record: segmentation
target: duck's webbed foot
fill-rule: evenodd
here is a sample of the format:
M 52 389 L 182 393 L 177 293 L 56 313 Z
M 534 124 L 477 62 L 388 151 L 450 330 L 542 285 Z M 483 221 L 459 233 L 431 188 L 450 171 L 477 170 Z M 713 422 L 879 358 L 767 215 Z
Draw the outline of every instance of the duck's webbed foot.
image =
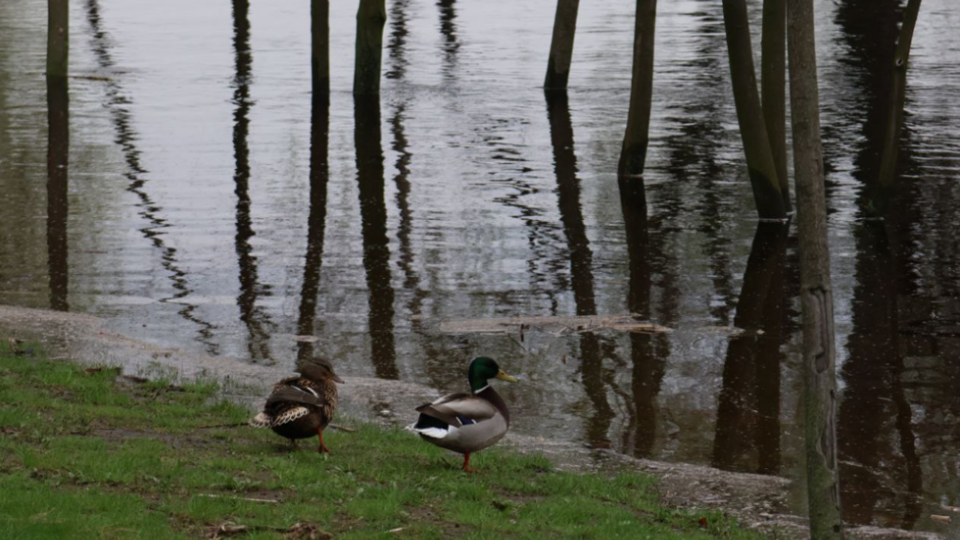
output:
M 319 446 L 317 451 L 322 454 L 324 453 L 333 455 L 330 451 L 325 445 L 323 441 L 322 428 L 319 428 L 318 431 Z

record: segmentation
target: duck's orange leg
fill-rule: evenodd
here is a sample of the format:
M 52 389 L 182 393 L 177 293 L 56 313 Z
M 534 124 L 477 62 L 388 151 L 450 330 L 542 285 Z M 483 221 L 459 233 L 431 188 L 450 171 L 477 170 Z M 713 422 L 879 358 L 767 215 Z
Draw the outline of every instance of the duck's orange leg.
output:
M 463 466 L 462 468 L 465 473 L 472 474 L 476 472 L 473 469 L 469 467 L 469 463 L 471 454 L 469 453 L 465 453 L 464 455 L 464 459 Z
M 322 428 L 318 428 L 318 438 L 319 440 L 318 453 L 324 453 L 331 454 L 330 450 L 326 447 L 323 441 Z

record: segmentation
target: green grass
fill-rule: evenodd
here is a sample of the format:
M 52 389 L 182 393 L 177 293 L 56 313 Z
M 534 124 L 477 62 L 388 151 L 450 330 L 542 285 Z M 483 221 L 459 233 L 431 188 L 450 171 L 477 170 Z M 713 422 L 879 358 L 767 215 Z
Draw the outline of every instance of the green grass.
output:
M 206 382 L 176 386 L 164 381 L 141 383 L 119 380 L 117 370 L 109 368 L 86 369 L 71 363 L 46 360 L 39 352 L 16 354 L 4 343 L 0 347 L 0 528 L 9 539 L 153 539 L 210 538 L 214 528 L 229 522 L 249 528 L 235 537 L 247 539 L 322 538 L 326 535 L 288 534 L 288 529 L 299 522 L 338 538 L 494 539 L 505 538 L 661 539 L 680 538 L 759 538 L 756 534 L 740 529 L 734 520 L 713 512 L 695 513 L 664 508 L 656 499 L 653 478 L 632 473 L 613 476 L 581 475 L 555 471 L 547 459 L 492 449 L 477 455 L 472 463 L 480 474 L 469 476 L 459 470 L 459 457 L 424 443 L 410 433 L 356 423 L 357 432 L 328 431 L 324 438 L 333 456 L 317 455 L 314 439 L 297 452 L 271 432 L 247 427 L 210 427 L 245 422 L 250 412 L 219 399 L 216 384 Z

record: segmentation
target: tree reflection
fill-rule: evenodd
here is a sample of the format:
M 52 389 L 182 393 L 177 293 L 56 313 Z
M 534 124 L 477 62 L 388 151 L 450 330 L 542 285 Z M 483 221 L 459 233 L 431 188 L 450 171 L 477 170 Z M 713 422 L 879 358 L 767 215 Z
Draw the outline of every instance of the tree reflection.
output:
M 557 184 L 557 191 L 560 215 L 569 252 L 571 281 L 578 316 L 597 314 L 592 269 L 593 255 L 587 238 L 580 205 L 580 189 L 576 157 L 574 151 L 573 133 L 567 95 L 562 92 L 546 93 L 548 115 Z M 593 333 L 582 333 L 580 337 L 581 376 L 587 394 L 594 406 L 594 414 L 587 426 L 587 439 L 595 446 L 609 446 L 607 435 L 614 413 L 607 399 L 607 393 L 603 377 L 603 358 L 599 336 Z
M 187 272 L 180 267 L 178 250 L 167 243 L 165 229 L 172 225 L 163 215 L 163 209 L 147 191 L 148 182 L 147 171 L 141 161 L 141 151 L 137 144 L 139 137 L 133 127 L 131 108 L 133 100 L 124 90 L 118 78 L 110 77 L 104 81 L 106 103 L 116 135 L 115 141 L 122 152 L 126 167 L 123 175 L 128 181 L 127 191 L 136 197 L 137 214 L 146 222 L 140 231 L 144 238 L 159 252 L 162 267 L 166 270 L 174 292 L 171 297 L 163 298 L 159 302 L 174 302 L 179 305 L 178 315 L 197 326 L 198 341 L 202 342 L 210 354 L 217 354 L 219 349 L 212 336 L 215 325 L 203 319 L 197 314 L 198 306 L 187 300 L 195 293 L 189 282 Z M 104 29 L 98 0 L 87 0 L 85 5 L 92 38 L 90 42 L 99 68 L 105 72 L 111 72 L 116 68 L 112 53 L 113 42 Z
M 325 95 L 314 96 L 312 103 L 309 176 L 310 186 L 310 206 L 308 220 L 307 252 L 305 257 L 298 322 L 297 326 L 299 335 L 311 337 L 314 333 L 314 325 L 320 284 L 325 232 L 325 226 L 327 195 L 327 187 L 329 176 L 328 155 L 329 133 L 329 102 Z M 298 342 L 298 361 L 302 362 L 314 355 L 313 343 L 308 341 Z
M 363 249 L 363 260 L 368 290 L 368 325 L 371 343 L 373 364 L 378 378 L 395 379 L 399 377 L 396 361 L 394 330 L 394 292 L 391 281 L 390 256 L 387 233 L 387 218 L 385 200 L 384 159 L 381 142 L 381 124 L 379 96 L 355 96 L 355 139 Z
M 62 311 L 69 311 L 68 293 L 69 277 L 68 252 L 68 219 L 69 213 L 68 190 L 69 140 L 69 108 L 68 85 L 67 78 L 47 77 L 48 139 L 47 168 L 47 241 L 48 255 L 49 301 L 51 309 Z
M 910 405 L 904 392 L 903 346 L 900 341 L 901 325 L 898 302 L 898 284 L 897 267 L 884 225 L 876 221 L 865 221 L 857 226 L 854 233 L 857 244 L 856 282 L 852 307 L 854 328 L 847 341 L 849 358 L 842 367 L 841 374 L 846 385 L 838 415 L 839 446 L 845 514 L 847 518 L 859 523 L 870 523 L 881 506 L 905 508 L 904 525 L 910 527 L 920 517 L 921 509 L 918 496 L 899 501 L 899 488 L 886 483 L 901 477 L 907 492 L 919 495 L 922 491 L 922 470 L 917 452 Z M 890 439 L 889 422 L 894 420 L 899 441 Z
M 249 44 L 250 26 L 247 15 L 249 8 L 248 0 L 234 0 L 233 7 L 235 66 L 234 91 L 233 102 L 235 106 L 233 138 L 234 154 L 236 165 L 234 177 L 235 191 L 237 198 L 235 247 L 238 259 L 240 288 L 237 300 L 241 320 L 248 329 L 248 350 L 252 360 L 270 359 L 269 342 L 271 322 L 269 316 L 257 303 L 259 296 L 269 294 L 269 289 L 259 284 L 258 258 L 254 255 L 250 242 L 255 233 L 252 226 L 250 208 L 249 184 L 251 173 L 249 163 L 249 150 L 247 139 L 249 129 L 250 93 L 249 89 L 251 74 L 252 55 Z
M 885 508 L 904 508 L 901 525 L 910 529 L 922 515 L 923 476 L 912 409 L 905 387 L 905 346 L 901 337 L 909 323 L 901 314 L 901 298 L 912 297 L 917 317 L 932 318 L 933 301 L 921 295 L 916 284 L 910 283 L 912 242 L 902 240 L 912 234 L 909 223 L 921 223 L 920 213 L 912 196 L 914 189 L 900 190 L 899 204 L 886 221 L 864 220 L 853 227 L 857 253 L 852 308 L 853 328 L 846 345 L 849 357 L 840 370 L 845 386 L 838 413 L 838 438 L 845 519 L 860 523 L 873 523 Z M 837 22 L 843 31 L 840 37 L 850 53 L 841 60 L 855 69 L 854 87 L 848 90 L 866 103 L 861 129 L 863 137 L 854 160 L 854 175 L 863 185 L 860 195 L 861 217 L 874 213 L 873 202 L 883 196 L 879 184 L 880 164 L 891 97 L 892 69 L 898 31 L 900 4 L 898 0 L 863 1 L 855 0 L 838 5 Z M 912 149 L 909 144 L 901 146 L 901 170 L 912 165 Z M 909 138 L 905 129 L 902 138 Z
M 780 367 L 788 335 L 785 331 L 787 295 L 785 286 L 788 224 L 760 222 L 756 230 L 733 323 L 743 333 L 730 339 L 723 370 L 721 391 L 719 396 L 712 464 L 719 469 L 755 472 L 763 474 L 777 474 L 780 469 Z
M 456 0 L 438 0 L 437 5 L 439 9 L 440 17 L 440 29 L 443 40 L 442 49 L 444 54 L 443 61 L 443 73 L 446 78 L 451 78 L 457 66 L 457 56 L 460 45 L 457 38 L 456 16 L 455 5 Z

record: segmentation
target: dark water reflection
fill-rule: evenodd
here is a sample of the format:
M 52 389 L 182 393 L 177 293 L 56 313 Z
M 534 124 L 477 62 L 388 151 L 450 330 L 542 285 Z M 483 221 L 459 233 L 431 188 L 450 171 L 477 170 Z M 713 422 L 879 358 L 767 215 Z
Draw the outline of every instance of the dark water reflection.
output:
M 269 349 L 269 338 L 273 325 L 268 314 L 258 304 L 258 297 L 270 295 L 270 287 L 260 285 L 258 257 L 253 253 L 251 241 L 255 234 L 252 226 L 250 189 L 251 171 L 249 161 L 248 135 L 250 123 L 249 117 L 251 106 L 250 86 L 252 77 L 252 56 L 249 42 L 250 38 L 249 5 L 248 0 L 233 0 L 233 11 L 235 62 L 234 92 L 233 101 L 235 106 L 233 135 L 234 157 L 236 164 L 234 178 L 236 198 L 236 225 L 235 246 L 239 270 L 239 292 L 237 299 L 240 319 L 246 327 L 248 335 L 248 351 L 250 359 L 256 361 L 272 361 Z
M 51 78 L 47 80 L 48 149 L 47 158 L 47 235 L 49 290 L 49 303 L 52 310 L 69 311 L 68 291 L 69 287 L 68 225 L 69 205 L 69 187 L 68 183 L 69 161 L 69 111 L 68 82 L 64 79 Z
M 793 229 L 755 223 L 730 92 L 720 7 L 715 1 L 687 0 L 662 5 L 658 14 L 657 77 L 645 189 L 620 189 L 615 174 L 629 90 L 633 4 L 582 6 L 569 94 L 545 96 L 540 88 L 555 5 L 550 2 L 390 1 L 382 97 L 355 101 L 350 93 L 355 5 L 331 5 L 331 103 L 312 102 L 310 89 L 308 5 L 245 0 L 211 3 L 88 0 L 74 4 L 71 87 L 47 86 L 42 76 L 46 12 L 35 2 L 8 0 L 0 6 L 0 303 L 85 312 L 106 317 L 110 327 L 146 340 L 259 362 L 275 362 L 278 375 L 314 352 L 331 357 L 344 374 L 416 381 L 444 391 L 461 390 L 465 360 L 481 352 L 496 357 L 526 380 L 503 391 L 516 411 L 515 430 L 651 458 L 707 464 L 726 469 L 798 478 L 802 458 L 796 244 Z M 915 39 L 896 215 L 884 221 L 868 217 L 883 133 L 889 60 L 901 7 L 895 2 L 817 2 L 830 222 L 842 395 L 838 422 L 846 519 L 929 530 L 940 503 L 960 506 L 960 245 L 960 151 L 954 133 L 960 114 L 956 10 L 945 0 L 925 1 Z M 675 328 L 671 334 L 629 335 L 601 332 L 560 338 L 532 331 L 523 338 L 442 335 L 439 320 L 530 315 L 627 314 Z
M 787 322 L 787 305 L 793 289 L 786 289 L 787 243 L 789 226 L 775 223 L 759 223 L 754 237 L 733 322 L 743 333 L 730 339 L 723 368 L 722 386 L 718 399 L 716 426 L 712 462 L 713 466 L 727 470 L 750 470 L 762 474 L 779 474 L 781 465 L 780 434 L 781 365 L 786 358 L 783 349 L 789 336 L 785 329 Z

